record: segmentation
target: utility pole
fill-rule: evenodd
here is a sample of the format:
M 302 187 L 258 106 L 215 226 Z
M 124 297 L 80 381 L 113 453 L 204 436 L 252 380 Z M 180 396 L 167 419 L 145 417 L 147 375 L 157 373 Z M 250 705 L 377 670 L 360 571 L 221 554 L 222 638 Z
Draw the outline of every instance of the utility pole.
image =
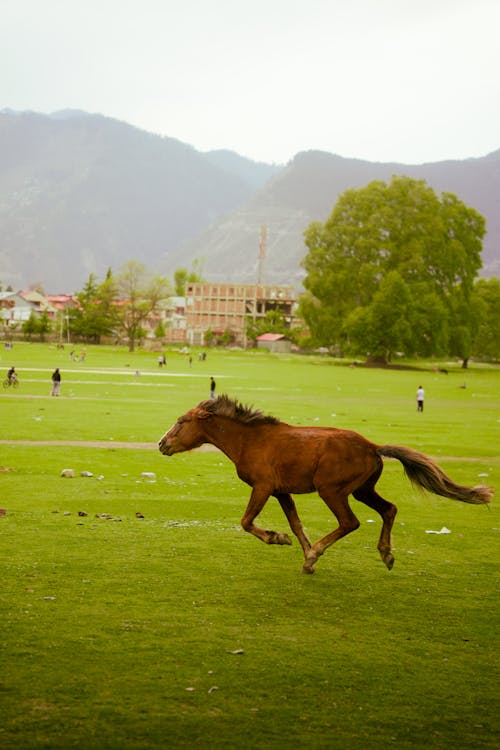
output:
M 266 255 L 267 247 L 267 226 L 263 223 L 260 230 L 259 254 L 258 259 L 258 276 L 257 281 L 258 285 L 262 285 L 264 276 L 264 267 Z

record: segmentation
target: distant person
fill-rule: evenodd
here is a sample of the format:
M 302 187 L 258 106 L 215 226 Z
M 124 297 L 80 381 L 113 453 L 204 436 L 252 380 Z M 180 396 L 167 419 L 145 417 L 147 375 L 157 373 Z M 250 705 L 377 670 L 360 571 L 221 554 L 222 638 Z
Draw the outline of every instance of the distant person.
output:
M 9 383 L 14 383 L 17 379 L 17 375 L 15 371 L 15 367 L 13 366 L 8 370 L 7 377 Z
M 51 377 L 52 381 L 51 396 L 59 396 L 60 392 L 61 380 L 61 376 L 59 368 L 56 368 L 53 373 Z
M 215 395 L 216 385 L 215 381 L 213 377 L 211 377 L 210 382 L 210 399 L 215 399 Z
M 422 385 L 419 385 L 419 386 L 416 393 L 417 405 L 417 411 L 419 412 L 423 412 L 424 410 L 424 396 L 425 394 Z

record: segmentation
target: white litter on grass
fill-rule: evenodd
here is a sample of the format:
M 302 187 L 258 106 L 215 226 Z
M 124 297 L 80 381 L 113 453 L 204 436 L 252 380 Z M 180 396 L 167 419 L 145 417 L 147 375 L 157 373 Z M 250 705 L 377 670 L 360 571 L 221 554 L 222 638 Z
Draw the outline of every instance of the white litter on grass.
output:
M 451 532 L 452 531 L 445 527 L 442 527 L 441 530 L 437 531 L 438 530 L 426 530 L 426 532 L 424 533 L 431 534 L 450 534 Z
M 75 473 L 73 469 L 66 468 L 61 471 L 61 477 L 71 478 L 75 476 Z

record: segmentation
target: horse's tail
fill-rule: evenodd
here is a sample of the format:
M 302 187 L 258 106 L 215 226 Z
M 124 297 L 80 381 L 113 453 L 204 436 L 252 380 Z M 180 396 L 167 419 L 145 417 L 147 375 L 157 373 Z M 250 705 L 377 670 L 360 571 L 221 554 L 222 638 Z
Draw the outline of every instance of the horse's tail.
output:
M 382 456 L 394 458 L 401 462 L 408 478 L 415 485 L 437 495 L 473 504 L 482 504 L 489 503 L 494 493 L 493 488 L 482 485 L 471 487 L 461 486 L 452 481 L 432 459 L 414 450 L 405 447 L 385 445 L 377 447 L 377 453 Z

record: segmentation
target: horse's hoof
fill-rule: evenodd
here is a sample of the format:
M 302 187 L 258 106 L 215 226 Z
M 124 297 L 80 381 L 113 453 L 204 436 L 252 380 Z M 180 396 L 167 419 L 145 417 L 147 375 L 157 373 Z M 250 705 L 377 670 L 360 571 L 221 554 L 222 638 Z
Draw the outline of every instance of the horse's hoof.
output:
M 384 562 L 388 570 L 392 570 L 394 563 L 395 559 L 392 555 L 388 555 L 384 560 Z
M 317 560 L 318 559 L 307 559 L 304 563 L 302 568 L 302 572 L 305 574 L 313 574 L 315 571 L 315 567 Z
M 268 536 L 268 544 L 285 545 L 292 545 L 292 542 L 289 536 L 285 533 L 271 531 L 267 532 Z

